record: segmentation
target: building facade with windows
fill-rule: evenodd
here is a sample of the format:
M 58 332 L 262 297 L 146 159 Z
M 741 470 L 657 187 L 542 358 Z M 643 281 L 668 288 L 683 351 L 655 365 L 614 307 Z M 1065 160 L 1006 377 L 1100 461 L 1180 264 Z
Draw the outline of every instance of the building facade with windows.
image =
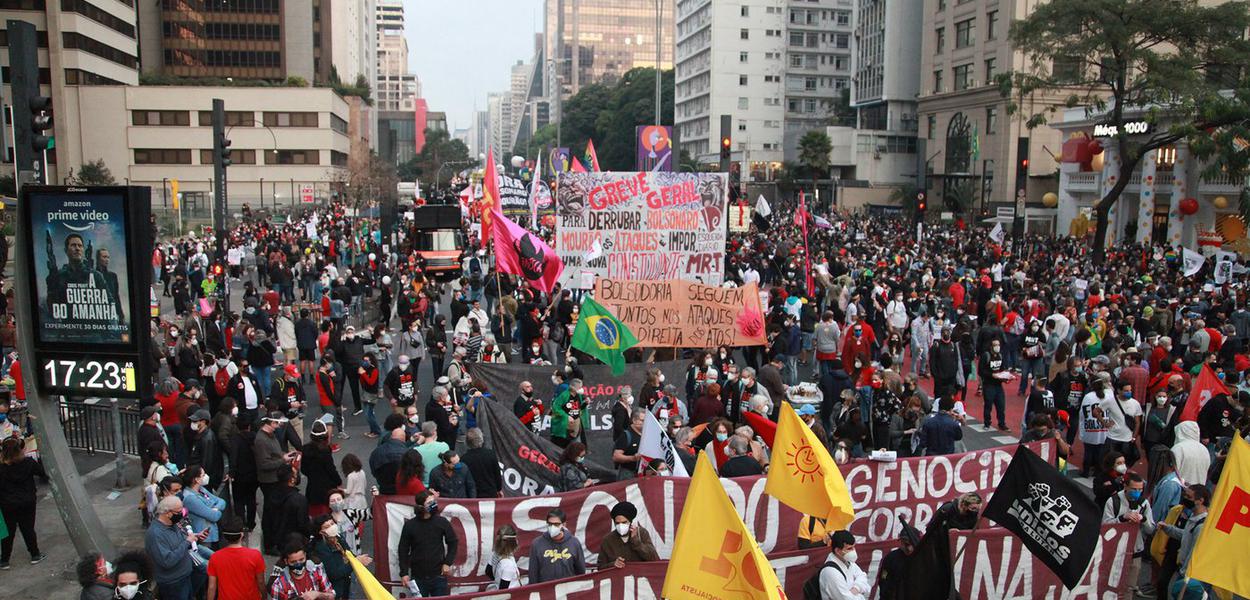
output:
M 43 92 L 53 98 L 53 134 L 57 141 L 57 149 L 48 153 L 48 181 L 60 181 L 66 165 L 78 165 L 64 159 L 59 146 L 78 134 L 58 117 L 66 110 L 63 99 L 68 88 L 80 85 L 137 85 L 139 78 L 139 51 L 134 0 L 0 0 L 0 23 L 12 19 L 32 23 L 37 29 L 39 76 Z M 0 30 L 0 63 L 4 85 L 0 92 L 6 100 L 11 97 L 7 33 Z M 11 174 L 13 158 L 8 125 L 6 121 L 2 143 L 4 164 L 0 166 L 0 173 Z
M 677 0 L 676 26 L 675 124 L 680 147 L 699 163 L 715 163 L 720 159 L 720 115 L 731 115 L 732 160 L 745 163 L 750 179 L 770 179 L 784 160 L 795 159 L 798 139 L 807 131 L 824 129 L 844 91 L 850 88 L 853 4 L 848 0 L 730 2 L 726 0 Z
M 1228 243 L 1244 243 L 1247 225 L 1239 217 L 1238 203 L 1241 192 L 1250 182 L 1220 174 L 1203 174 L 1205 164 L 1194 156 L 1185 142 L 1161 148 L 1148 154 L 1133 172 L 1124 172 L 1112 133 L 1101 115 L 1080 107 L 1065 110 L 1055 126 L 1063 137 L 1056 207 L 1054 211 L 1055 232 L 1062 235 L 1092 232 L 1097 222 L 1093 207 L 1120 178 L 1128 177 L 1128 184 L 1109 214 L 1108 243 L 1131 241 L 1157 246 L 1216 247 Z M 1147 137 L 1160 128 L 1169 128 L 1164 110 L 1160 122 L 1149 122 L 1143 111 L 1127 114 L 1125 128 L 1130 139 Z M 1196 199 L 1198 211 L 1191 215 L 1184 214 L 1180 206 L 1186 198 Z
M 1064 93 L 1038 93 L 1019 101 L 1018 115 L 1007 115 L 1007 104 L 994 80 L 998 74 L 1027 66 L 1027 58 L 1008 41 L 1008 27 L 1012 20 L 1024 18 L 1033 4 L 1027 0 L 924 0 L 923 42 L 920 55 L 919 130 L 925 141 L 931 210 L 994 214 L 996 205 L 1040 208 L 1043 195 L 1056 189 L 1054 153 L 1059 152 L 1060 132 L 1046 125 L 1028 129 L 1021 117 L 1064 105 Z
M 228 182 L 229 205 L 236 208 L 246 202 L 254 207 L 297 204 L 301 184 L 313 185 L 320 199 L 329 197 L 331 182 L 344 179 L 353 145 L 365 143 L 361 123 L 353 123 L 352 105 L 329 88 L 282 88 L 281 95 L 266 87 L 202 87 L 189 96 L 186 88 L 171 86 L 73 86 L 65 90 L 58 118 L 74 134 L 57 145 L 63 164 L 75 165 L 101 158 L 120 184 L 151 186 L 153 209 L 172 209 L 170 180 L 177 180 L 189 211 L 210 207 L 213 171 L 211 112 L 212 98 L 223 98 L 226 108 L 227 134 L 232 143 Z M 362 121 L 361 111 L 356 111 L 356 121 Z
M 612 82 L 634 67 L 656 67 L 656 28 L 658 7 L 662 28 L 659 37 L 661 70 L 673 67 L 673 30 L 674 0 L 544 0 L 544 46 L 538 54 L 555 60 L 560 90 L 565 98 L 578 92 L 583 86 L 600 82 Z M 546 88 L 553 90 L 558 86 L 553 83 Z
M 374 89 L 374 97 L 378 111 L 414 111 L 414 99 L 421 96 L 420 82 L 416 75 L 409 72 L 408 55 L 408 47 L 405 34 L 405 18 L 402 0 L 378 0 L 376 15 L 377 54 L 376 59 L 377 80 Z

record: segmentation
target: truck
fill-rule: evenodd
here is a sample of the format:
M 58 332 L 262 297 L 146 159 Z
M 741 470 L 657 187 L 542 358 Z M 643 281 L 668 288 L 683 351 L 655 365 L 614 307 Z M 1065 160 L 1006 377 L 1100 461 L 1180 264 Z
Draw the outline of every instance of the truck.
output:
M 401 206 L 411 206 L 415 204 L 418 198 L 421 198 L 421 191 L 419 182 L 401 182 L 397 183 L 396 187 L 398 202 Z
M 404 228 L 407 232 L 408 250 L 419 255 L 424 259 L 426 275 L 442 279 L 452 279 L 461 276 L 461 262 L 465 245 L 465 238 L 461 224 L 461 216 L 460 207 L 456 205 L 423 205 L 404 209 Z

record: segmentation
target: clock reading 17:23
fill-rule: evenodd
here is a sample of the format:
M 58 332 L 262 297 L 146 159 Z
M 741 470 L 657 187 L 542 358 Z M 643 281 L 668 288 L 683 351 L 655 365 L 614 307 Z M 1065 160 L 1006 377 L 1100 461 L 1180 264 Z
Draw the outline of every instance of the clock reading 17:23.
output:
M 133 362 L 129 361 L 91 358 L 79 360 L 55 359 L 44 359 L 41 371 L 46 387 L 87 391 L 91 390 L 127 392 L 136 392 L 136 374 Z

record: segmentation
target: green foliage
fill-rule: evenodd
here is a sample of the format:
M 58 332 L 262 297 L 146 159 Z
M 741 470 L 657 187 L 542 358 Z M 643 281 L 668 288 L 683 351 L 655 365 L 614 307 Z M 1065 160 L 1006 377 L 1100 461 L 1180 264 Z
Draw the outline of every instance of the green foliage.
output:
M 1231 141 L 1237 137 L 1250 138 L 1250 83 L 1243 65 L 1250 64 L 1250 42 L 1244 33 L 1250 25 L 1250 5 L 1245 2 L 1230 2 L 1208 7 L 1192 0 L 1052 0 L 1037 5 L 1025 19 L 1012 22 L 1010 40 L 1027 56 L 1024 69 L 996 78 L 1001 92 L 1009 98 L 1008 109 L 1032 128 L 1048 123 L 1063 107 L 1088 106 L 1090 116 L 1097 115 L 1100 122 L 1119 125 L 1143 118 L 1154 126 L 1151 134 L 1131 136 L 1121 133 L 1111 143 L 1121 158 L 1121 171 L 1130 174 L 1150 151 L 1183 141 L 1213 169 L 1238 176 L 1246 171 L 1250 152 L 1236 152 Z M 1095 260 L 1101 260 L 1105 246 L 1108 213 L 1131 179 L 1126 174 L 1095 206 L 1098 225 L 1093 243 Z M 1033 103 L 1042 95 L 1060 96 L 1062 101 L 1047 106 Z
M 115 185 L 116 181 L 107 167 L 102 158 L 94 161 L 89 161 L 81 165 L 77 174 L 73 174 L 72 169 L 68 179 L 70 184 L 75 185 Z
M 303 77 L 295 75 L 291 75 L 284 81 L 284 85 L 288 87 L 309 87 L 309 82 Z
M 798 154 L 799 160 L 809 177 L 816 178 L 826 175 L 831 164 L 831 153 L 832 149 L 831 140 L 825 132 L 820 130 L 812 130 L 803 135 L 798 142 Z
M 398 166 L 398 176 L 400 181 L 420 181 L 427 185 L 444 185 L 456 172 L 472 166 L 467 146 L 461 140 L 451 138 L 447 131 L 426 129 L 425 134 L 425 144 L 418 156 Z M 497 156 L 496 161 L 502 160 Z M 454 165 L 449 163 L 459 163 Z
M 11 197 L 16 197 L 16 183 L 15 178 L 11 175 L 0 176 L 0 195 Z
M 588 140 L 594 140 L 601 168 L 606 171 L 617 170 L 632 170 L 635 165 L 636 126 L 655 124 L 655 70 L 651 68 L 636 68 L 626 72 L 617 82 L 590 84 L 564 102 L 559 146 L 570 147 L 572 154 L 581 160 Z M 525 148 L 515 148 L 513 152 L 532 159 L 547 147 L 557 147 L 557 126 L 553 123 L 539 129 Z M 661 124 L 673 125 L 673 71 L 661 72 Z

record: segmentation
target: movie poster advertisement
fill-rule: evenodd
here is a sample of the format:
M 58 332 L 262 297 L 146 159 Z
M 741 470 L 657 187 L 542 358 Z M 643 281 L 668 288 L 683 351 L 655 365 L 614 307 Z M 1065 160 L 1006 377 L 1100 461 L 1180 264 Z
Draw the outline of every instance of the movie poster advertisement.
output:
M 48 193 L 30 196 L 30 214 L 31 238 L 36 246 L 33 251 L 40 342 L 54 343 L 130 344 L 130 275 L 128 266 L 125 198 L 119 194 L 77 194 Z

